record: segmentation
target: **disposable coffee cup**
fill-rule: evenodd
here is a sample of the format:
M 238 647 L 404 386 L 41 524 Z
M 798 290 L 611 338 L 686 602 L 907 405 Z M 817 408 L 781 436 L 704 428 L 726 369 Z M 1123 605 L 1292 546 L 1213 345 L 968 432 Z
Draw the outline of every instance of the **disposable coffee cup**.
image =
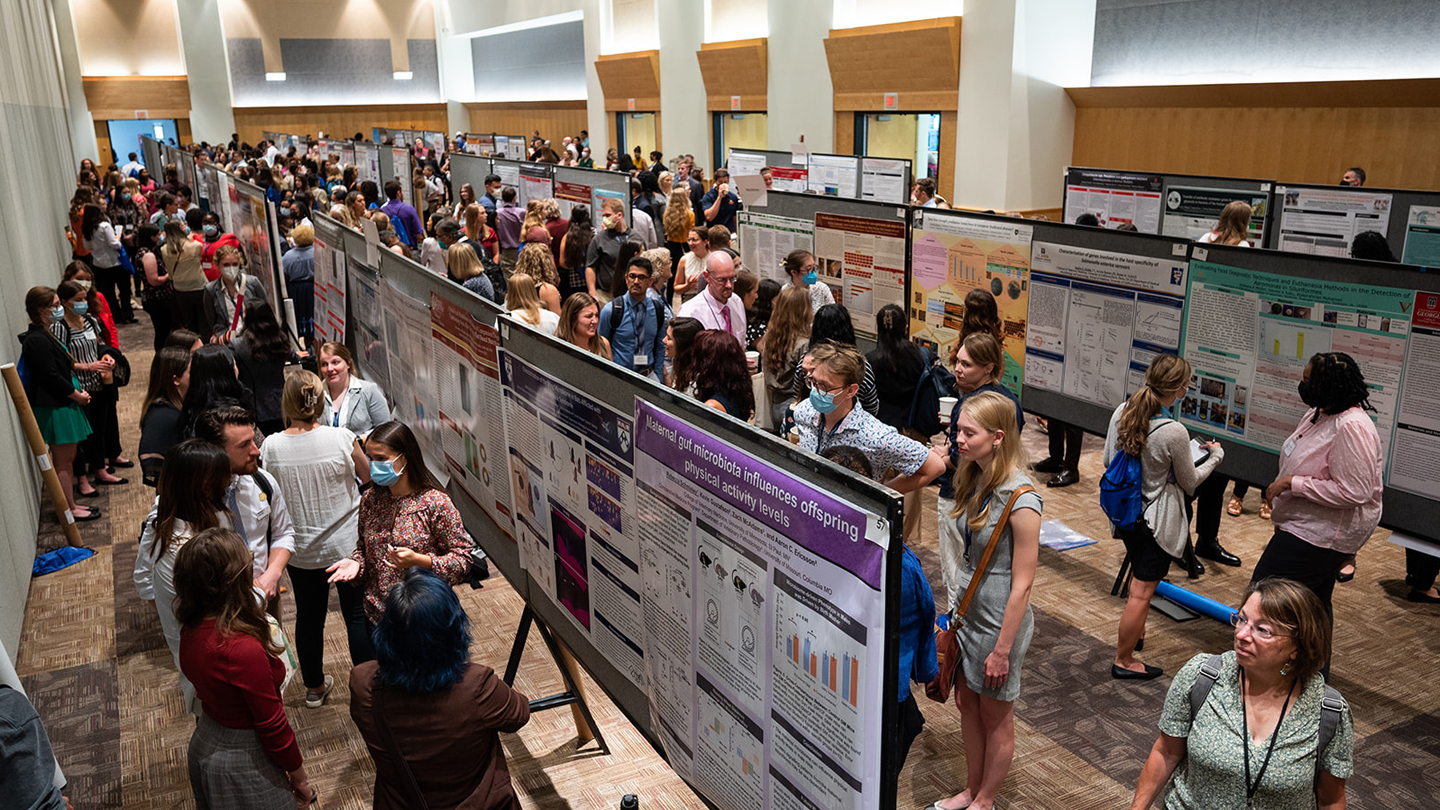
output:
M 758 368 L 760 357 L 760 353 L 756 351 L 746 351 L 745 354 L 748 368 L 753 374 Z
M 787 437 L 792 444 L 798 445 L 801 439 L 798 427 L 791 429 L 787 435 Z
M 939 415 L 941 424 L 949 424 L 951 420 L 951 415 L 954 408 L 958 401 L 958 398 L 952 397 L 939 397 L 940 408 Z

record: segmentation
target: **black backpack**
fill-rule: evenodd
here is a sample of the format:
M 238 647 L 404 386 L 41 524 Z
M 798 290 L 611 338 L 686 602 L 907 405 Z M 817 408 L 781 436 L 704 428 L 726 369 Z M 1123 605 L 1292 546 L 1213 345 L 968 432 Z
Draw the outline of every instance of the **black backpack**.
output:
M 915 389 L 907 421 L 910 428 L 925 436 L 932 436 L 944 429 L 939 413 L 941 397 L 956 396 L 956 382 L 953 373 L 927 348 L 922 348 L 925 360 L 924 367 Z
M 622 321 L 624 309 L 623 299 L 628 296 L 622 296 L 612 300 L 610 316 L 608 321 L 606 337 L 607 341 L 613 342 L 614 336 Z M 662 334 L 663 322 L 663 302 L 659 299 L 647 296 L 646 301 L 651 307 L 653 316 L 655 320 L 656 334 Z M 616 306 L 615 302 L 622 302 L 620 306 Z M 642 347 L 636 346 L 637 351 Z

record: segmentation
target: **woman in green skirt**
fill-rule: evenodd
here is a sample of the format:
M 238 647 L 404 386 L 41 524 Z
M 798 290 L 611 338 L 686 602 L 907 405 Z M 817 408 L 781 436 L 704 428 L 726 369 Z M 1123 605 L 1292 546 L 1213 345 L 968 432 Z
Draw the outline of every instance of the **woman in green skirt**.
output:
M 22 359 L 27 379 L 27 395 L 43 438 L 49 447 L 53 463 L 75 521 L 88 521 L 100 518 L 100 509 L 76 505 L 72 472 L 78 443 L 90 435 L 91 428 L 83 410 L 90 396 L 82 390 L 75 376 L 73 358 L 50 330 L 51 324 L 65 315 L 55 288 L 38 286 L 28 290 L 25 301 L 30 327 L 20 338 L 22 345 Z

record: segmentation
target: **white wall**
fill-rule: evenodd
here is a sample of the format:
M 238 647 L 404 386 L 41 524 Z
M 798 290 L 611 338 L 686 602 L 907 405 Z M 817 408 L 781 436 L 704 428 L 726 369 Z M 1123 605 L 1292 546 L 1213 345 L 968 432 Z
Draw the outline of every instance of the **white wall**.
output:
M 768 6 L 768 145 L 770 149 L 786 151 L 804 135 L 807 149 L 812 152 L 833 152 L 834 109 L 833 90 L 823 43 L 831 27 L 833 9 L 832 0 L 773 0 Z
M 0 277 L 0 363 L 16 362 L 20 351 L 17 336 L 26 329 L 23 296 L 35 284 L 55 285 L 70 254 L 63 236 L 64 221 L 78 163 L 72 151 L 52 6 L 23 0 L 0 0 L 0 127 L 0 219 L 0 258 L 6 270 Z M 0 509 L 4 530 L 0 545 L 0 640 L 8 654 L 17 656 L 41 505 L 39 476 L 8 395 L 0 394 L 6 403 L 0 417 L 0 476 L 7 484 L 0 488 Z
M 177 4 L 180 36 L 191 100 L 190 121 L 192 138 L 195 142 L 226 143 L 235 128 L 232 106 L 232 92 L 226 42 L 218 0 L 186 0 Z
M 662 2 L 656 8 L 660 39 L 665 45 L 660 50 L 661 94 L 661 140 L 664 154 L 668 157 L 683 153 L 710 155 L 710 130 L 703 79 L 695 53 L 701 48 L 705 27 L 704 6 L 697 2 Z

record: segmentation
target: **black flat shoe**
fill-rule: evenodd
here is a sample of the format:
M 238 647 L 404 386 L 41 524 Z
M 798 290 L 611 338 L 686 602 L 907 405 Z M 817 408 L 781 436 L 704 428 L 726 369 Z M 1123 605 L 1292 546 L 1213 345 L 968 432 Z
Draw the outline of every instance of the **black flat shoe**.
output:
M 1429 604 L 1440 604 L 1440 597 L 1433 597 L 1422 591 L 1412 589 L 1406 596 L 1407 601 L 1414 603 Z
M 78 497 L 91 498 L 99 497 L 100 493 L 98 489 L 89 493 L 81 492 L 77 490 L 75 494 Z
M 95 482 L 97 486 L 117 486 L 129 483 L 127 479 L 123 477 L 113 481 L 99 480 Z
M 1356 572 L 1353 568 L 1349 573 L 1337 572 L 1336 577 L 1336 581 L 1340 583 L 1351 582 L 1355 577 Z
M 1055 488 L 1060 488 L 1072 485 L 1079 482 L 1078 471 L 1068 469 L 1064 469 L 1055 475 L 1047 484 L 1048 487 Z
M 1151 680 L 1163 675 L 1163 669 L 1145 664 L 1145 672 L 1138 672 L 1120 667 L 1112 663 L 1111 674 L 1112 678 L 1118 680 Z
M 132 460 L 126 460 L 122 462 L 115 461 L 110 462 L 110 467 L 115 468 L 129 469 L 135 467 L 135 462 Z
M 1230 567 L 1238 567 L 1243 563 L 1239 557 L 1229 552 L 1221 545 L 1217 539 L 1208 539 L 1202 538 L 1195 543 L 1195 555 Z
M 74 520 L 77 522 L 86 522 L 96 520 L 101 517 L 101 512 L 99 509 L 91 507 L 87 516 L 74 516 Z
M 1064 469 L 1064 465 L 1063 461 L 1052 457 L 1043 460 L 1032 465 L 1032 469 L 1037 472 L 1054 474 L 1059 472 Z

